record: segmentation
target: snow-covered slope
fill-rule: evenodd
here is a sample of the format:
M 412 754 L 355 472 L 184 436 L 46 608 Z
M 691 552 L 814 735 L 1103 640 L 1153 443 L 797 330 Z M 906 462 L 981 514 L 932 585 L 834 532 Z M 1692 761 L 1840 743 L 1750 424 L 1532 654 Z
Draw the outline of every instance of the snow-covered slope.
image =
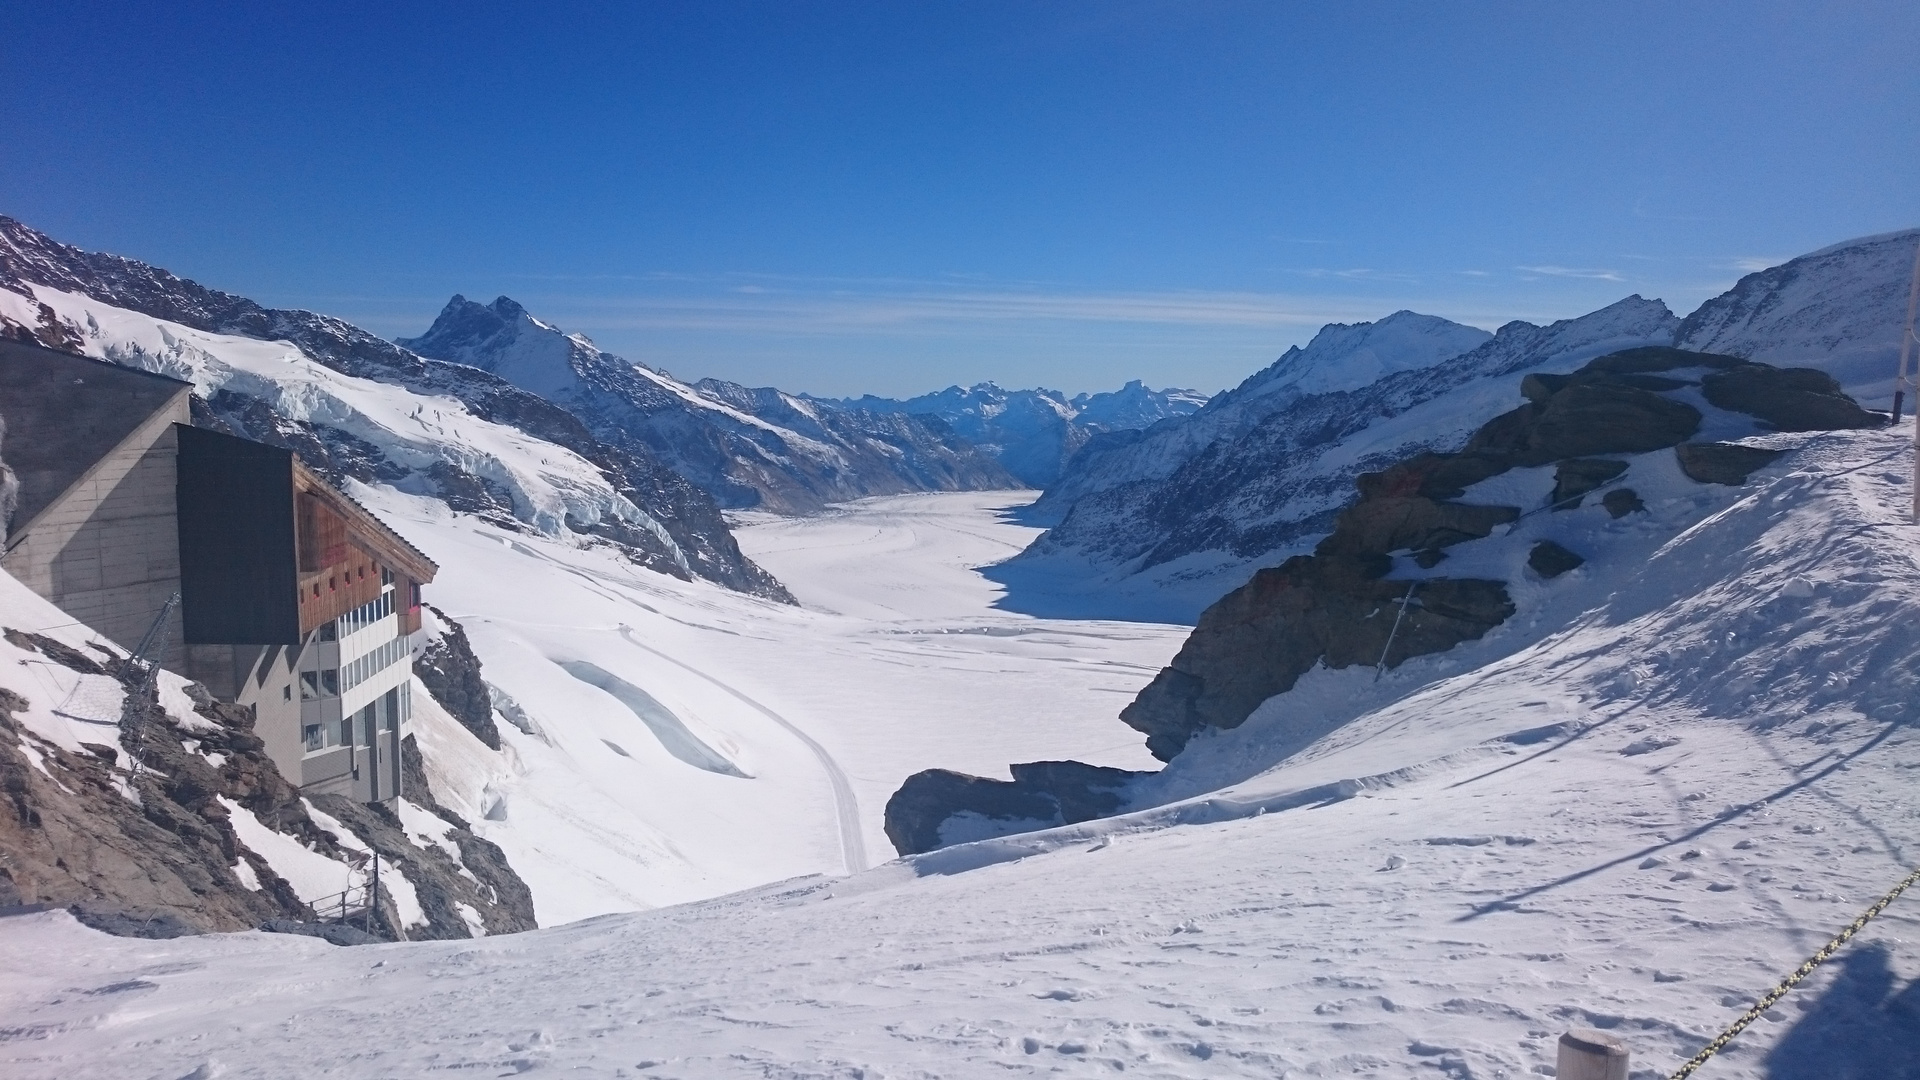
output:
M 1189 415 L 1205 403 L 1207 397 L 1195 391 L 1178 389 L 1152 390 L 1136 379 L 1117 391 L 1077 395 L 1070 399 L 1060 392 L 1046 389 L 1006 390 L 988 381 L 965 389 L 958 386 L 908 399 L 888 399 L 870 395 L 830 403 L 875 412 L 936 417 L 995 458 L 1021 482 L 1038 489 L 1056 481 L 1068 460 L 1091 438 L 1103 432 L 1135 430 L 1167 418 Z
M 426 333 L 399 343 L 424 356 L 479 367 L 564 407 L 610 444 L 659 456 L 726 506 L 809 513 L 831 503 L 871 496 L 927 490 L 983 490 L 1015 487 L 1005 471 L 944 428 L 913 417 L 834 408 L 768 388 L 754 389 L 712 379 L 691 386 L 655 369 L 603 352 L 586 339 L 539 321 L 506 296 L 484 306 L 456 294 Z
M 420 357 L 342 321 L 308 312 L 271 310 L 136 261 L 64 246 L 10 218 L 0 217 L 0 330 L 53 347 L 183 378 L 197 386 L 196 421 L 294 449 L 334 481 L 349 477 L 433 495 L 458 509 L 550 535 L 614 543 L 640 564 L 675 575 L 702 577 L 756 595 L 781 596 L 779 584 L 741 555 L 712 500 L 647 452 L 603 443 L 565 410 L 486 371 Z
M 995 773 L 1012 757 L 1076 757 L 1138 768 L 1152 760 L 1111 717 L 1172 656 L 1183 627 L 1036 618 L 994 611 L 998 590 L 970 569 L 1017 552 L 1036 530 L 1000 521 L 1017 494 L 934 494 L 876 499 L 800 519 L 762 515 L 738 532 L 746 549 L 791 585 L 803 608 L 763 601 L 637 569 L 612 552 L 509 531 L 426 498 L 356 484 L 350 490 L 441 565 L 429 599 L 464 627 L 493 696 L 501 750 L 489 752 L 466 739 L 456 759 L 424 746 L 437 797 L 500 847 L 529 885 L 541 925 L 698 899 L 798 874 L 846 872 L 887 857 L 881 814 L 888 794 L 930 759 Z
M 1137 434 L 1096 440 L 1068 463 L 1062 476 L 1049 486 L 1035 511 L 1058 518 L 1083 496 L 1137 481 L 1164 478 L 1211 444 L 1236 438 L 1305 396 L 1358 389 L 1393 373 L 1429 368 L 1484 344 L 1491 337 L 1483 330 L 1403 310 L 1373 323 L 1328 324 L 1305 347 L 1290 348 L 1282 357 L 1184 419 L 1174 419 Z
M 1556 1035 L 1570 1027 L 1601 1026 L 1629 1043 L 1637 1075 L 1664 1076 L 1911 867 L 1911 780 L 1920 748 L 1911 720 L 1920 640 L 1920 543 L 1903 516 L 1911 465 L 1906 439 L 1872 431 L 1774 438 L 1798 448 L 1747 486 L 1676 495 L 1602 556 L 1526 601 L 1529 642 L 1485 666 L 1397 667 L 1344 727 L 1269 770 L 1195 799 L 1048 833 L 950 848 L 839 880 L 809 879 L 688 906 L 478 942 L 340 949 L 253 934 L 137 944 L 101 938 L 54 912 L 0 920 L 0 1009 L 26 1037 L 0 1044 L 9 1075 L 38 1077 L 411 1075 L 446 1070 L 646 1076 L 1297 1075 L 1550 1076 Z M 1908 1009 L 1920 963 L 1901 943 L 1920 930 L 1910 897 L 1710 1064 L 1706 1076 L 1784 1080 L 1881 1075 L 1911 1047 Z
M 1518 321 L 1450 360 L 1446 353 L 1479 332 L 1405 311 L 1373 324 L 1328 327 L 1305 349 L 1295 351 L 1189 418 L 1090 442 L 1036 505 L 1038 517 L 1059 521 L 1024 557 L 1050 582 L 1079 578 L 1081 594 L 1110 589 L 1157 592 L 1188 616 L 1244 579 L 1254 563 L 1275 562 L 1327 530 L 1331 511 L 1347 499 L 1353 475 L 1422 446 L 1446 450 L 1495 411 L 1489 383 L 1524 370 L 1556 371 L 1599 353 L 1638 344 L 1665 344 L 1828 372 L 1854 397 L 1883 409 L 1888 402 L 1919 229 L 1849 241 L 1749 276 L 1681 321 L 1658 302 L 1632 297 L 1595 313 L 1542 328 Z
M 1685 319 L 1675 341 L 1683 348 L 1727 353 L 1782 366 L 1815 366 L 1834 375 L 1853 396 L 1882 410 L 1890 406 L 1910 281 L 1920 240 L 1920 228 L 1843 242 L 1742 278 L 1730 291 L 1709 301 Z
M 1189 618 L 1245 578 L 1255 564 L 1271 564 L 1328 530 L 1334 513 L 1352 497 L 1354 477 L 1425 448 L 1451 447 L 1479 425 L 1511 406 L 1517 372 L 1570 370 L 1598 355 L 1643 344 L 1667 343 L 1678 320 L 1660 302 L 1631 297 L 1593 314 L 1540 327 L 1516 321 L 1465 353 L 1425 367 L 1412 366 L 1355 389 L 1296 395 L 1281 388 L 1262 395 L 1254 384 L 1249 403 L 1285 403 L 1255 418 L 1229 400 L 1214 422 L 1206 409 L 1184 423 L 1145 433 L 1173 459 L 1188 455 L 1159 478 L 1141 477 L 1077 499 L 1063 521 L 1041 537 L 1008 572 L 1041 572 L 1052 578 L 1088 577 L 1091 589 L 1147 572 L 1159 590 L 1185 601 Z M 1448 346 L 1442 343 L 1426 354 L 1432 358 Z

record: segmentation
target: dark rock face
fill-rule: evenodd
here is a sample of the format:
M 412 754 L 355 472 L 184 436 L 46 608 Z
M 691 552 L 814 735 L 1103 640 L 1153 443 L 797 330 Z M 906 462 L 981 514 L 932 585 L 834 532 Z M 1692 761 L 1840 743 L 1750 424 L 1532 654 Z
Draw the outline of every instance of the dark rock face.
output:
M 1780 431 L 1840 430 L 1885 426 L 1887 418 L 1863 409 L 1842 391 L 1838 382 L 1828 373 L 1811 369 L 1782 369 L 1760 364 L 1743 364 L 1707 375 L 1702 381 L 1702 391 L 1709 402 L 1718 407 L 1747 414 Z
M 1528 565 L 1534 572 L 1547 579 L 1555 578 L 1584 564 L 1586 559 L 1553 541 L 1547 540 L 1536 543 L 1529 553 Z
M 1550 499 L 1553 510 L 1560 511 L 1576 509 L 1582 504 L 1584 496 L 1625 472 L 1628 467 L 1627 462 L 1605 459 L 1569 459 L 1558 463 L 1555 487 Z
M 1724 443 L 1705 443 L 1701 444 L 1683 444 L 1675 448 L 1681 469 L 1690 478 L 1698 482 L 1737 486 L 1745 483 L 1750 474 L 1781 456 L 1781 451 Z
M 682 569 L 667 545 L 644 529 L 613 524 L 592 532 L 617 545 L 637 563 L 674 576 L 697 576 L 752 595 L 792 602 L 784 587 L 740 552 L 714 501 L 640 444 L 605 442 L 566 409 L 479 368 L 425 358 L 341 320 L 306 311 L 267 309 L 247 298 L 210 289 L 156 267 L 111 254 L 86 252 L 57 242 L 11 218 L 0 216 L 0 285 L 22 291 L 29 283 L 92 296 L 106 303 L 210 332 L 292 342 L 315 361 L 341 373 L 401 386 L 418 394 L 454 396 L 479 418 L 502 424 L 576 452 L 599 470 L 613 488 L 656 519 L 686 557 L 688 569 Z M 390 481 L 397 465 L 342 430 L 279 418 L 259 399 L 220 393 L 195 409 L 196 420 L 218 418 L 220 429 L 295 450 L 333 481 L 347 475 L 370 482 Z M 39 326 L 9 326 L 13 335 L 53 348 L 78 353 L 80 344 L 48 308 Z
M 1173 662 L 1121 714 L 1122 721 L 1146 734 L 1149 752 L 1168 761 L 1202 728 L 1237 728 L 1263 700 L 1286 691 L 1319 662 L 1336 669 L 1385 662 L 1388 667 L 1480 637 L 1515 611 L 1501 581 L 1430 579 L 1418 583 L 1397 633 L 1392 628 L 1410 583 L 1382 578 L 1389 561 L 1383 556 L 1301 555 L 1264 571 L 1207 610 Z
M 1608 492 L 1602 499 L 1602 504 L 1612 518 L 1619 519 L 1630 513 L 1644 511 L 1645 507 L 1637 493 L 1630 488 L 1617 488 Z
M 1112 814 L 1123 805 L 1126 785 L 1142 773 L 1066 761 L 1025 763 L 1010 766 L 1012 781 L 1000 781 L 939 769 L 927 770 L 909 777 L 890 799 L 885 810 L 885 832 L 899 854 L 909 856 L 943 847 L 941 829 L 952 816 L 969 812 L 1005 825 L 1008 833 L 1080 822 Z
M 491 749 L 499 750 L 501 745 L 487 686 L 482 676 L 480 662 L 474 653 L 461 625 L 436 607 L 431 611 L 447 628 L 444 635 L 431 639 L 415 658 L 414 671 L 433 698 L 467 729 Z
M 1545 376 L 1527 376 L 1529 382 L 1538 381 L 1531 403 L 1489 422 L 1468 441 L 1467 452 L 1488 451 L 1502 455 L 1514 466 L 1539 466 L 1567 458 L 1614 453 L 1637 453 L 1666 448 L 1684 441 L 1698 430 L 1702 417 L 1698 410 L 1627 382 L 1628 377 L 1583 372 L 1547 383 Z
M 1446 547 L 1482 537 L 1520 515 L 1520 508 L 1454 503 L 1473 485 L 1514 468 L 1558 463 L 1552 506 L 1571 504 L 1624 473 L 1627 463 L 1600 456 L 1676 448 L 1688 475 L 1703 481 L 1737 483 L 1774 454 L 1749 448 L 1686 445 L 1704 419 L 1695 407 L 1662 395 L 1691 383 L 1656 373 L 1707 370 L 1710 378 L 1760 367 L 1735 358 L 1662 347 L 1643 347 L 1602 356 L 1569 375 L 1526 375 L 1520 388 L 1529 402 L 1482 425 L 1458 453 L 1423 453 L 1355 481 L 1361 497 L 1339 513 L 1315 553 L 1266 570 L 1204 612 L 1181 652 L 1122 713 L 1122 720 L 1147 735 L 1149 751 L 1168 761 L 1202 728 L 1237 728 L 1262 701 L 1288 690 L 1318 662 L 1334 669 L 1384 661 L 1388 666 L 1479 638 L 1514 612 L 1503 582 L 1435 579 L 1421 582 L 1398 635 L 1388 644 L 1393 612 L 1409 583 L 1384 580 L 1395 552 L 1411 552 L 1423 568 L 1438 564 Z M 1583 558 L 1550 541 L 1535 547 L 1528 563 L 1543 577 L 1552 578 L 1582 564 Z M 1803 387 L 1815 380 L 1740 377 L 1761 397 L 1782 386 Z M 1615 518 L 1643 507 L 1632 491 L 1614 491 L 1604 501 Z

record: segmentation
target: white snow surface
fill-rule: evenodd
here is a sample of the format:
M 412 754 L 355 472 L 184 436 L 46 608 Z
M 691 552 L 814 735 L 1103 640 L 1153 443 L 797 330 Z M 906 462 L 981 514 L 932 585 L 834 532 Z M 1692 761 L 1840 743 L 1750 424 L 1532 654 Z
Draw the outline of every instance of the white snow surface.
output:
M 743 550 L 787 584 L 805 607 L 796 609 L 637 569 L 612 552 L 506 532 L 428 499 L 356 484 L 352 492 L 441 565 L 428 599 L 464 626 L 495 696 L 502 751 L 489 751 L 416 686 L 414 723 L 435 795 L 502 850 L 530 886 L 541 925 L 704 898 L 799 875 L 862 869 L 892 854 L 882 828 L 885 802 L 909 774 L 935 766 L 1004 778 L 1010 762 L 1070 758 L 1134 769 L 1153 765 L 1137 734 L 1113 721 L 1120 708 L 1171 658 L 1188 630 L 1178 625 L 1039 618 L 994 610 L 1001 590 L 971 568 L 1011 556 L 1038 531 L 1007 519 L 1032 493 L 950 493 L 873 498 L 806 519 L 751 515 L 737 532 Z
M 1628 1041 L 1639 1075 L 1664 1076 L 1914 865 L 1915 668 L 1920 656 L 1920 533 L 1904 519 L 1912 450 L 1889 432 L 1773 437 L 1797 449 L 1742 488 L 1661 489 L 1652 454 L 1632 466 L 1652 497 L 1644 521 L 1578 511 L 1525 518 L 1497 553 L 1522 545 L 1521 526 L 1589 540 L 1596 560 L 1560 579 L 1523 586 L 1512 640 L 1488 663 L 1391 672 L 1389 695 L 1309 746 L 1263 768 L 1260 724 L 1240 731 L 1239 779 L 1195 797 L 1103 821 L 951 848 L 840 878 L 812 876 L 701 902 L 487 940 L 336 949 L 308 938 L 243 934 L 155 942 L 105 938 L 54 912 L 0 920 L 0 1013 L 21 1036 L 0 1044 L 0 1071 L 23 1078 L 363 1076 L 548 1072 L 607 1077 L 1098 1076 L 1550 1076 L 1555 1036 L 1572 1026 L 1602 1026 Z M 1879 1008 L 1920 972 L 1920 904 L 1907 897 L 1708 1066 L 1712 1077 L 1870 1075 L 1907 1020 Z M 814 600 L 888 607 L 882 572 L 857 588 L 811 590 Z M 773 695 L 791 665 L 749 687 Z M 1510 495 L 1538 477 L 1503 476 Z

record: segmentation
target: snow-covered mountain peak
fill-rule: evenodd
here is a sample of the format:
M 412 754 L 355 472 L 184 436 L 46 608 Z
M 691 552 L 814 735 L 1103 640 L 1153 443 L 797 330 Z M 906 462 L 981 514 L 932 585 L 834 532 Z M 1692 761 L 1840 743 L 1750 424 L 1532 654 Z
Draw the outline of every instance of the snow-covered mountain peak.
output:
M 1676 343 L 1685 348 L 1731 354 L 1763 362 L 1785 365 L 1814 363 L 1840 381 L 1847 391 L 1872 406 L 1890 402 L 1908 291 L 1920 228 L 1865 237 L 1834 245 L 1744 277 L 1728 292 L 1708 301 L 1684 320 Z
M 1374 322 L 1326 324 L 1305 347 L 1292 347 L 1274 364 L 1250 377 L 1231 395 L 1223 396 L 1221 405 L 1235 397 L 1251 397 L 1287 391 L 1302 395 L 1357 389 L 1394 372 L 1427 368 L 1473 349 L 1493 337 L 1488 332 L 1438 317 L 1402 310 Z
M 577 388 L 579 378 L 575 368 L 575 352 L 581 346 L 556 328 L 533 318 L 522 305 L 503 295 L 486 306 L 454 294 L 426 333 L 416 338 L 397 338 L 397 343 L 418 353 L 487 370 L 528 391 L 553 400 Z

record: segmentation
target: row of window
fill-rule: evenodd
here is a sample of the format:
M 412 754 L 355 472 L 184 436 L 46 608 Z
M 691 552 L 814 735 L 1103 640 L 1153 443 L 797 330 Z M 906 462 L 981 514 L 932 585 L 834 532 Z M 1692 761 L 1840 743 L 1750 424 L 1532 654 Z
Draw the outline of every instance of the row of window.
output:
M 411 711 L 410 684 L 403 684 L 333 725 L 315 723 L 303 725 L 303 741 L 306 752 L 317 752 L 333 746 L 373 746 L 377 732 L 393 732 L 409 719 Z
M 394 610 L 394 591 L 389 587 L 377 599 L 361 606 L 321 626 L 318 631 L 317 641 L 334 641 L 363 629 L 391 616 Z M 382 575 L 390 586 L 391 573 L 383 570 Z
M 410 640 L 406 637 L 399 637 L 382 644 L 367 654 L 341 667 L 341 691 L 349 690 L 368 680 L 384 669 L 410 656 Z
M 405 637 L 399 637 L 382 644 L 361 657 L 337 669 L 332 668 L 300 672 L 301 700 L 306 701 L 334 697 L 361 684 L 393 664 L 407 658 L 410 652 L 410 640 Z

